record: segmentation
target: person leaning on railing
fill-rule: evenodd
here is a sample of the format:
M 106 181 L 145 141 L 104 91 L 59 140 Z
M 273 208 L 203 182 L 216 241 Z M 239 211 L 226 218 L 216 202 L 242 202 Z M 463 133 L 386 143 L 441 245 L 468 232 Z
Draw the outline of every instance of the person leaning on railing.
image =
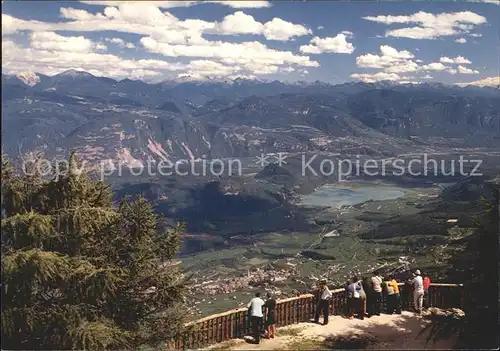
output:
M 398 284 L 393 275 L 390 275 L 388 281 L 386 281 L 387 296 L 386 309 L 386 313 L 391 314 L 396 313 L 401 314 L 401 310 L 400 297 L 399 288 Z
M 276 317 L 277 319 L 276 310 L 276 306 L 277 302 L 269 291 L 267 294 L 267 299 L 265 302 L 264 307 L 267 308 L 267 317 L 266 321 L 267 337 L 269 338 L 273 338 L 275 337 L 276 329 Z
M 253 334 L 254 339 L 256 343 L 260 343 L 261 328 L 263 317 L 263 313 L 262 309 L 265 303 L 260 297 L 262 295 L 257 291 L 254 298 L 249 302 L 247 306 L 251 322 Z
M 347 295 L 348 318 L 353 319 L 355 314 L 356 314 L 363 319 L 364 315 L 360 314 L 362 300 L 361 299 L 360 292 L 362 288 L 357 277 L 353 277 L 349 283 L 345 288 Z
M 429 290 L 431 282 L 430 276 L 429 278 L 426 272 L 422 273 L 423 280 L 424 296 L 423 306 L 424 308 L 428 308 L 431 307 L 430 304 L 430 299 Z

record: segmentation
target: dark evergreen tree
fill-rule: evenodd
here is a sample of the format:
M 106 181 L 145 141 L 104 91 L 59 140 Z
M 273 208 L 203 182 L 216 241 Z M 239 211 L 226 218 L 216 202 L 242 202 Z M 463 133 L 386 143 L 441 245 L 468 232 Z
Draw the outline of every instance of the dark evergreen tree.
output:
M 44 179 L 37 171 L 37 161 L 32 162 L 33 167 L 17 175 L 6 158 L 2 157 L 2 223 L 2 349 L 114 349 L 135 348 L 141 345 L 159 345 L 173 337 L 182 329 L 183 277 L 176 267 L 170 263 L 179 249 L 182 225 L 165 231 L 159 218 L 154 214 L 151 206 L 144 198 L 128 199 L 113 207 L 111 190 L 103 182 L 94 180 L 85 172 L 80 172 L 76 158 L 72 155 L 65 170 L 61 170 L 55 179 Z

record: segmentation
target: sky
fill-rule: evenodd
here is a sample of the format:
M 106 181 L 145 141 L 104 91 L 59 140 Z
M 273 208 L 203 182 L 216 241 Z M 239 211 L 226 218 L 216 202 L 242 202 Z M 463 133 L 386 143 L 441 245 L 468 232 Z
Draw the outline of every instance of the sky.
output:
M 176 79 L 192 79 L 199 80 L 244 78 L 289 81 L 322 81 L 335 84 L 351 81 L 375 82 L 388 80 L 397 83 L 439 82 L 446 84 L 471 84 L 485 86 L 499 86 L 500 28 L 500 0 L 436 1 L 352 1 L 348 2 L 316 1 L 95 1 L 2 1 L 2 72 L 9 74 L 32 72 L 53 75 L 69 69 L 83 70 L 95 75 L 118 79 L 139 79 L 152 82 Z

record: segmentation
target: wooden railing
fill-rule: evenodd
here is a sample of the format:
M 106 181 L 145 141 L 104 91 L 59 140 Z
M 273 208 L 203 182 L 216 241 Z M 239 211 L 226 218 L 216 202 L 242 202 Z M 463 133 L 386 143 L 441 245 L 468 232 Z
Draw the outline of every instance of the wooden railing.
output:
M 247 316 L 248 308 L 241 308 L 210 316 L 186 324 L 186 333 L 177 339 L 172 347 L 178 350 L 195 349 L 228 340 L 242 337 L 251 333 L 250 320 Z M 302 322 L 310 321 L 314 317 L 316 304 L 313 294 L 305 294 L 300 296 L 277 301 L 277 316 L 276 323 L 277 327 L 281 327 Z M 432 283 L 429 290 L 429 303 L 431 307 L 448 308 L 463 308 L 465 294 L 462 284 L 436 284 Z M 346 297 L 344 289 L 336 289 L 332 291 L 333 296 L 330 302 L 330 315 L 341 315 L 346 313 Z M 403 309 L 408 310 L 414 307 L 410 292 L 403 284 L 399 284 L 402 304 Z

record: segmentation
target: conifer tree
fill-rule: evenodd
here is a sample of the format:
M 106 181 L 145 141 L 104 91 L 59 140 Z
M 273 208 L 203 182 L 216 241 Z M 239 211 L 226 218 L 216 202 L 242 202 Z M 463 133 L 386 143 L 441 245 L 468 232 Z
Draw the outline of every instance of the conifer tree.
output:
M 6 158 L 2 155 L 2 217 L 1 221 L 2 239 L 2 349 L 129 349 L 144 345 L 158 345 L 174 337 L 182 328 L 183 277 L 174 265 L 169 264 L 179 250 L 181 225 L 165 231 L 159 218 L 154 214 L 151 206 L 144 198 L 126 199 L 117 206 L 113 206 L 111 190 L 103 182 L 91 179 L 87 172 L 81 172 L 75 155 L 71 155 L 67 168 L 52 179 L 45 179 L 37 172 L 40 156 L 36 157 L 30 169 L 24 169 L 22 174 L 17 174 Z

